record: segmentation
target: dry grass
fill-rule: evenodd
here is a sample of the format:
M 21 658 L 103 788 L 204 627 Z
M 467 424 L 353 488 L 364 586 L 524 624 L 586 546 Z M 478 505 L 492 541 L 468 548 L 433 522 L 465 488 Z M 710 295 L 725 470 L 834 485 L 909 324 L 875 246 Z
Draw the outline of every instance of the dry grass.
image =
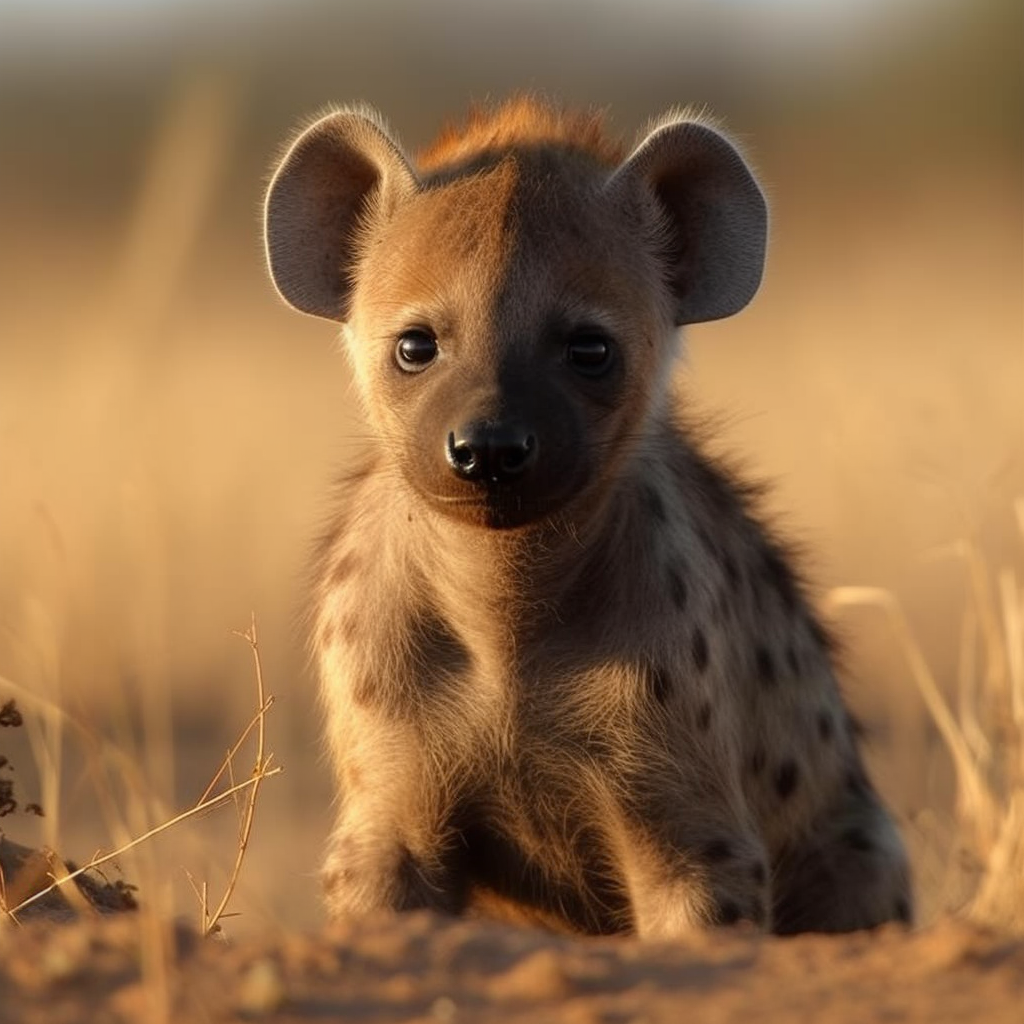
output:
M 24 878 L 4 879 L 0 909 L 9 921 L 18 924 L 20 915 L 59 890 L 76 910 L 89 910 L 89 904 L 76 885 L 68 884 L 121 859 L 141 845 L 182 824 L 230 801 L 234 802 L 239 814 L 238 839 L 234 858 L 222 896 L 211 911 L 207 881 L 196 883 L 192 874 L 185 869 L 200 904 L 200 931 L 204 936 L 219 931 L 221 921 L 230 916 L 226 909 L 236 888 L 252 832 L 256 805 L 262 783 L 283 769 L 273 764 L 273 755 L 266 750 L 266 717 L 275 700 L 265 695 L 263 673 L 254 616 L 248 630 L 237 634 L 249 644 L 254 662 L 257 696 L 256 713 L 226 755 L 204 791 L 194 804 L 182 812 L 169 816 L 150 829 L 125 841 L 109 852 L 95 854 L 83 865 L 72 870 L 49 848 L 40 851 L 51 880 L 48 885 L 31 885 L 31 892 L 20 898 L 16 894 L 28 884 L 37 867 L 34 863 L 23 869 Z M 90 729 L 54 706 L 11 681 L 0 676 L 0 687 L 15 694 L 32 708 L 70 725 L 82 739 L 90 762 L 98 759 L 107 763 L 95 766 L 97 777 L 105 778 L 110 762 L 123 771 L 128 760 L 120 749 L 94 735 Z M 233 766 L 237 756 L 254 729 L 257 733 L 254 763 L 248 778 L 235 783 Z M 45 781 L 53 763 L 47 746 L 33 744 L 39 758 L 40 775 Z M 112 790 L 104 788 L 99 793 L 100 800 L 109 806 L 114 802 Z M 157 899 L 156 912 L 169 918 L 168 908 L 160 906 Z M 232 784 L 216 790 L 226 775 Z M 149 798 L 139 795 L 137 800 L 149 802 Z
M 1011 566 L 1002 566 L 994 574 L 974 544 L 963 540 L 942 553 L 965 564 L 968 595 L 963 614 L 955 712 L 950 706 L 896 596 L 882 588 L 840 587 L 830 593 L 826 603 L 832 610 L 851 605 L 867 605 L 882 609 L 904 654 L 913 681 L 953 761 L 956 774 L 955 825 L 955 856 L 949 859 L 943 886 L 948 904 L 972 919 L 1024 934 L 1024 670 L 1024 587 Z M 1024 499 L 1018 499 L 1015 508 L 1022 546 L 1024 542 Z M 962 876 L 966 870 L 973 877 L 966 885 Z

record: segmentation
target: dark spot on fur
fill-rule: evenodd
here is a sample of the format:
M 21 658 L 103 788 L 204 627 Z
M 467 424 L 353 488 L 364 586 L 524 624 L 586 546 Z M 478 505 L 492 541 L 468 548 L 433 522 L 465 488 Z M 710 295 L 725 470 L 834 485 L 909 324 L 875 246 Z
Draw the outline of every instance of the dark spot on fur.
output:
M 650 666 L 647 671 L 647 675 L 649 683 L 651 696 L 658 703 L 663 705 L 667 703 L 672 694 L 673 688 L 672 681 L 667 672 L 658 666 Z
M 708 646 L 705 634 L 700 627 L 695 629 L 692 639 L 692 655 L 698 672 L 704 672 L 708 664 Z
M 767 881 L 767 870 L 765 865 L 762 861 L 757 861 L 752 865 L 750 873 L 752 880 L 758 885 L 764 885 Z
M 468 668 L 470 660 L 469 652 L 444 619 L 428 607 L 417 612 L 410 622 L 410 631 L 419 655 L 417 659 L 421 668 L 425 668 L 427 676 L 449 675 L 463 672 Z
M 363 707 L 374 707 L 383 703 L 385 699 L 385 693 L 384 688 L 380 686 L 376 676 L 364 676 L 353 684 L 352 691 L 353 699 L 356 704 Z
M 687 602 L 687 588 L 685 580 L 677 571 L 670 569 L 668 574 L 669 590 L 672 602 L 681 611 L 685 609 Z
M 703 847 L 702 854 L 705 860 L 712 863 L 720 863 L 733 857 L 733 850 L 731 844 L 726 840 L 721 838 L 710 841 Z
M 472 663 L 469 651 L 445 620 L 430 606 L 411 611 L 407 620 L 407 635 L 409 639 L 409 662 L 406 668 L 386 675 L 376 673 L 366 676 L 355 685 L 353 695 L 358 704 L 379 706 L 399 718 L 416 717 L 425 705 L 430 705 L 454 678 L 464 674 Z
M 790 644 L 787 649 L 786 656 L 787 663 L 790 673 L 795 677 L 801 676 L 801 668 L 799 658 L 794 645 Z
M 731 900 L 726 900 L 720 903 L 717 909 L 716 918 L 716 923 L 723 925 L 731 925 L 737 923 L 741 917 L 741 910 L 738 904 Z
M 766 686 L 771 686 L 775 684 L 777 680 L 776 669 L 771 654 L 767 648 L 763 646 L 757 646 L 755 653 L 756 669 L 759 680 Z
M 763 748 L 757 748 L 751 755 L 749 761 L 749 769 L 752 774 L 758 775 L 762 773 L 766 765 L 766 754 Z
M 755 899 L 752 904 L 749 919 L 753 922 L 759 925 L 765 925 L 767 918 L 767 909 L 763 901 Z
M 874 843 L 868 834 L 861 828 L 856 826 L 846 829 L 842 834 L 842 841 L 851 849 L 861 852 L 868 852 L 874 849 Z
M 362 787 L 363 779 L 363 774 L 357 762 L 350 762 L 345 765 L 343 771 L 346 792 L 351 792 Z
M 861 740 L 866 734 L 866 729 L 864 725 L 850 713 L 846 711 L 845 716 L 845 722 L 848 733 L 853 740 Z
M 847 771 L 845 778 L 845 785 L 847 792 L 854 796 L 862 799 L 871 796 L 872 792 L 872 787 L 862 767 L 858 763 Z
M 778 551 L 770 547 L 764 548 L 762 565 L 765 579 L 777 592 L 787 610 L 791 612 L 796 608 L 798 597 L 798 591 L 796 582 L 792 572 Z
M 357 563 L 355 558 L 350 554 L 345 554 L 338 559 L 331 567 L 330 578 L 332 585 L 339 585 L 343 582 L 352 574 L 356 567 Z
M 644 490 L 644 497 L 648 510 L 653 518 L 660 522 L 665 523 L 667 516 L 664 501 L 658 489 L 654 486 L 648 485 Z
M 703 731 L 707 731 L 710 725 L 712 714 L 712 706 L 710 702 L 706 701 L 701 704 L 697 712 L 696 721 L 699 730 Z
M 789 798 L 796 789 L 799 779 L 799 772 L 797 764 L 790 758 L 781 763 L 775 773 L 774 784 L 776 792 L 780 799 L 785 800 Z
M 895 902 L 894 913 L 895 919 L 903 923 L 909 924 L 912 918 L 911 909 L 909 902 L 906 898 L 901 897 Z
M 817 728 L 820 739 L 824 742 L 829 742 L 833 738 L 834 732 L 834 722 L 831 713 L 824 710 L 818 713 L 817 722 Z

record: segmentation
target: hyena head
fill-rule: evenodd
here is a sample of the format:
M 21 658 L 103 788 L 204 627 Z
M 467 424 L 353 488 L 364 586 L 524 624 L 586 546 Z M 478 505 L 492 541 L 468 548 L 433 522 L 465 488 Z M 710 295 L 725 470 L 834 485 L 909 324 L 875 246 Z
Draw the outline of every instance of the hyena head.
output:
M 385 456 L 414 491 L 445 516 L 491 528 L 523 527 L 576 505 L 587 508 L 602 494 L 665 399 L 679 325 L 729 316 L 747 304 L 761 282 L 767 215 L 762 194 L 735 148 L 708 125 L 681 116 L 662 118 L 627 156 L 599 136 L 594 118 L 569 117 L 530 101 L 518 101 L 442 141 L 416 165 L 408 159 L 376 113 L 363 109 L 332 112 L 303 131 L 286 153 L 267 191 L 265 230 L 270 271 L 281 296 L 300 311 L 340 321 L 369 420 Z

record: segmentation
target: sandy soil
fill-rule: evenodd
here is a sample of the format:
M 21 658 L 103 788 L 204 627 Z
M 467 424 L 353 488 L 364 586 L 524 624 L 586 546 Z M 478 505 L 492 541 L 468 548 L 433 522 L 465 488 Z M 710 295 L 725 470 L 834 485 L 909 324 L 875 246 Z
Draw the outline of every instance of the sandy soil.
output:
M 170 1006 L 174 1022 L 293 1021 L 568 1022 L 572 1024 L 655 1024 L 659 1022 L 806 1021 L 813 1022 L 928 1021 L 1020 1022 L 1024 1017 L 1024 942 L 951 921 L 914 934 L 895 927 L 842 937 L 807 936 L 781 940 L 733 930 L 698 936 L 680 944 L 648 944 L 632 939 L 574 940 L 507 926 L 421 914 L 375 917 L 317 934 L 283 933 L 237 943 L 199 938 L 184 928 L 159 930 L 144 912 L 61 925 L 41 921 L 0 929 L 0 1021 L 39 1024 L 159 1021 L 158 1001 Z M 164 939 L 172 952 L 162 1001 L 160 976 L 149 957 Z

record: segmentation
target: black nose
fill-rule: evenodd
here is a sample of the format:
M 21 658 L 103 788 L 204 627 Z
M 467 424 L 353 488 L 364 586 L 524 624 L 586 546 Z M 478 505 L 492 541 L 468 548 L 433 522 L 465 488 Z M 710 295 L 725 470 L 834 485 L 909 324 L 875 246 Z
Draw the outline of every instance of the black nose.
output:
M 536 437 L 525 428 L 515 424 L 474 421 L 448 434 L 446 446 L 446 459 L 455 473 L 464 479 L 497 482 L 509 482 L 525 473 L 536 461 L 538 446 Z

